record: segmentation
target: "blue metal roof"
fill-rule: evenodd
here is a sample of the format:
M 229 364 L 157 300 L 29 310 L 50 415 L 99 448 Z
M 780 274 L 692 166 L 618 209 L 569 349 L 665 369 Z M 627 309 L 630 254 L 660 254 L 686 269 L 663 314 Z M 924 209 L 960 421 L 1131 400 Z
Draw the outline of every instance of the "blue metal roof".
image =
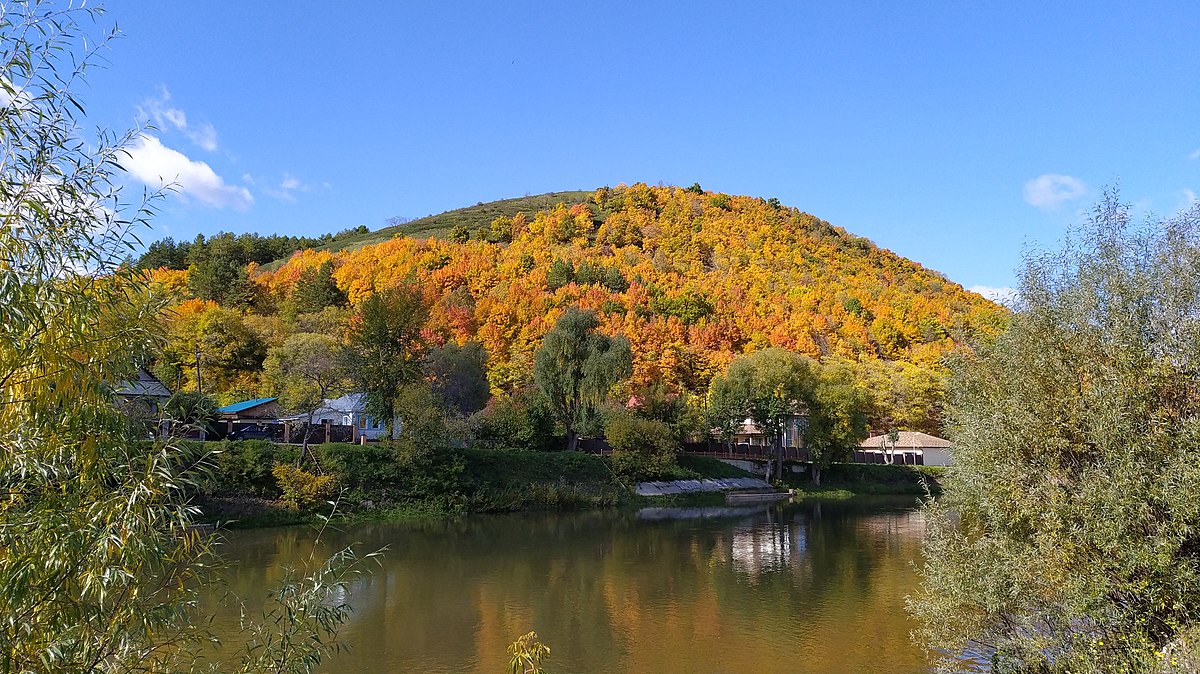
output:
M 271 397 L 269 398 L 261 398 L 243 401 L 220 407 L 217 409 L 218 413 L 229 414 L 240 412 L 263 404 L 277 400 L 277 398 Z

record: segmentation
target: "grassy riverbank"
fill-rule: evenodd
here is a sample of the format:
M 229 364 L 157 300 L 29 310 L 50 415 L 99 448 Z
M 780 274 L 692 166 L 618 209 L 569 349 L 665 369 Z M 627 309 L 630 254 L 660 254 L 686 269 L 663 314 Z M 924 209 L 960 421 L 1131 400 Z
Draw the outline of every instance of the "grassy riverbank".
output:
M 944 467 L 926 466 L 867 464 L 837 464 L 823 470 L 821 474 L 822 482 L 821 486 L 813 486 L 808 472 L 786 474 L 784 485 L 808 497 L 836 498 L 863 495 L 904 495 L 923 496 L 927 494 L 938 495 L 941 491 L 940 481 L 945 471 Z
M 323 444 L 311 446 L 312 455 L 304 458 L 301 471 L 294 471 L 300 448 L 261 441 L 194 443 L 191 448 L 207 454 L 213 469 L 197 499 L 207 521 L 221 521 L 244 527 L 269 526 L 306 522 L 335 510 L 328 502 L 336 503 L 335 517 L 346 520 L 387 520 L 453 516 L 458 514 L 539 510 L 567 510 L 670 502 L 633 496 L 632 488 L 640 476 L 617 476 L 604 458 L 580 453 L 468 449 L 410 452 L 384 445 Z M 938 469 L 904 466 L 844 465 L 825 470 L 823 487 L 812 489 L 805 474 L 789 475 L 787 486 L 815 496 L 832 497 L 866 494 L 923 494 L 922 476 L 936 493 Z M 680 456 L 676 479 L 739 477 L 750 473 L 707 457 Z M 723 502 L 721 493 L 702 497 Z

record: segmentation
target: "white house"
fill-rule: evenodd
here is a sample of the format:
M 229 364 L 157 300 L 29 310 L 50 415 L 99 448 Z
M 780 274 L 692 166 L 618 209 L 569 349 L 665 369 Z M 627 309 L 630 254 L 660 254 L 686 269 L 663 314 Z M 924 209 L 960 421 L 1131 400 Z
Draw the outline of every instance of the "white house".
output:
M 366 414 L 366 393 L 351 393 L 338 398 L 325 400 L 323 407 L 315 411 L 312 418 L 314 426 L 319 426 L 327 421 L 332 424 L 353 426 L 356 438 L 364 437 L 370 440 L 377 440 L 386 437 L 387 431 L 383 421 Z M 400 423 L 398 418 L 395 423 L 395 430 L 399 430 Z
M 952 444 L 947 440 L 924 433 L 911 431 L 899 431 L 897 440 L 893 448 L 885 435 L 873 436 L 863 441 L 860 446 L 860 451 L 871 453 L 893 454 L 896 463 L 913 463 L 916 461 L 905 461 L 903 454 L 922 456 L 923 466 L 946 466 L 952 464 Z

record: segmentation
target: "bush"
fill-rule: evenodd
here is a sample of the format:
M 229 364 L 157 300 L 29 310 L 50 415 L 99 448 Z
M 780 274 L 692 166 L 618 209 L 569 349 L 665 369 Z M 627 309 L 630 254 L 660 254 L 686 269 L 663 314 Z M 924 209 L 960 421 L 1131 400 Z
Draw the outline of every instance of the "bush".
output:
M 662 421 L 643 419 L 635 416 L 624 410 L 612 412 L 605 424 L 604 430 L 607 441 L 613 449 L 612 466 L 618 474 L 629 479 L 644 480 L 673 477 L 677 470 L 675 457 L 679 447 L 670 426 Z
M 281 494 L 271 468 L 275 463 L 289 463 L 295 460 L 296 449 L 292 447 L 278 446 L 263 440 L 223 441 L 219 443 L 205 443 L 206 449 L 212 446 L 216 473 L 206 490 L 215 495 L 246 495 L 263 498 L 274 499 Z
M 553 421 L 549 409 L 541 397 L 533 394 L 518 394 L 514 396 L 496 396 L 479 416 L 476 434 L 476 445 L 483 448 L 540 451 L 546 450 L 553 435 Z
M 280 500 L 289 507 L 297 509 L 309 509 L 318 506 L 333 497 L 336 487 L 336 479 L 331 475 L 314 475 L 289 464 L 276 464 L 271 471 L 278 484 L 282 495 Z

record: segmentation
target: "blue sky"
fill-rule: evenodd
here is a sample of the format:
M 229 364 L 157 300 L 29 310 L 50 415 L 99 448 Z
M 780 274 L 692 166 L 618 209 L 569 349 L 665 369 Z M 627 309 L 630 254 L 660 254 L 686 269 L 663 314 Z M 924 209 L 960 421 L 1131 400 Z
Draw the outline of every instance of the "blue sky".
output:
M 417 217 L 492 199 L 645 180 L 780 199 L 971 286 L 1009 287 L 1024 248 L 1052 246 L 1110 184 L 1140 211 L 1170 216 L 1200 193 L 1200 50 L 1196 38 L 1200 6 L 1193 3 L 734 3 L 170 2 L 114 0 L 106 16 L 123 31 L 84 94 L 92 121 L 114 128 L 153 123 L 134 148 L 128 181 L 133 185 L 175 177 L 181 190 L 164 203 L 149 239 L 226 231 L 317 235 L 363 224 L 375 230 L 390 216 Z

